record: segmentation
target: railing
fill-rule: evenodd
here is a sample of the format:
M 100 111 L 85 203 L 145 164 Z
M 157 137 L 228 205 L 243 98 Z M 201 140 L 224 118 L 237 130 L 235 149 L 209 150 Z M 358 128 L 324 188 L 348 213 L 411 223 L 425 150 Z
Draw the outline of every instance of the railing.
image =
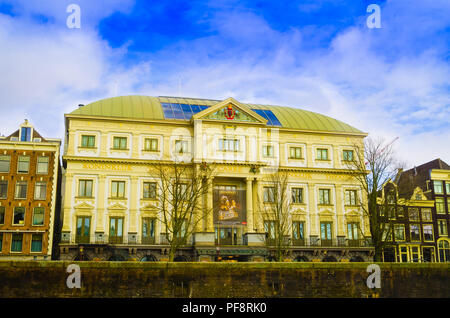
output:
M 132 235 L 120 237 L 116 236 L 110 236 L 103 234 L 100 235 L 82 236 L 71 234 L 62 235 L 61 243 L 66 244 L 103 244 L 142 245 L 169 245 L 166 235 L 162 234 L 157 238 L 153 237 L 143 237 L 139 235 Z M 323 240 L 319 238 L 310 238 L 300 239 L 286 238 L 283 246 L 300 247 L 347 247 L 351 248 L 370 247 L 371 245 L 370 241 L 362 239 L 356 240 L 351 240 L 344 238 L 336 238 L 327 240 Z M 215 244 L 219 246 L 224 245 L 246 245 L 242 237 L 231 239 L 225 239 L 215 240 Z M 275 240 L 268 238 L 266 238 L 264 243 L 268 246 L 275 246 L 276 244 Z M 186 245 L 192 244 L 192 239 L 190 238 L 186 241 Z
M 328 239 L 326 240 L 318 238 L 307 238 L 303 239 L 291 239 L 287 246 L 298 247 L 303 247 L 301 246 L 308 247 L 369 247 L 371 246 L 369 241 L 361 239 L 359 240 L 350 240 L 345 238 L 333 239 Z M 271 245 L 269 241 L 269 246 Z
M 119 244 L 128 245 L 168 245 L 169 243 L 165 235 L 161 234 L 158 238 L 138 235 L 118 236 L 111 236 L 103 234 L 99 235 L 82 236 L 73 234 L 62 234 L 60 243 L 65 244 L 103 244 L 121 245 Z M 192 244 L 192 239 L 188 237 L 186 245 Z

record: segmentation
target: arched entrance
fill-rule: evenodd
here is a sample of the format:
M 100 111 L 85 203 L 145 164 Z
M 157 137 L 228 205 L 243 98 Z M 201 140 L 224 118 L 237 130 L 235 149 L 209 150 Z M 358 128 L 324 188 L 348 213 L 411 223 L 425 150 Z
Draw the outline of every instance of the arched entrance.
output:
M 295 262 L 309 262 L 309 259 L 305 256 L 299 256 L 295 258 L 294 261 Z
M 188 262 L 188 260 L 186 256 L 182 255 L 179 255 L 174 258 L 174 262 Z
M 337 259 L 333 256 L 325 256 L 322 261 L 323 262 L 337 262 Z
M 157 262 L 157 258 L 152 254 L 148 254 L 150 255 L 146 255 L 140 260 L 143 262 Z
M 360 256 L 355 256 L 351 258 L 350 261 L 351 262 L 364 262 L 364 259 Z

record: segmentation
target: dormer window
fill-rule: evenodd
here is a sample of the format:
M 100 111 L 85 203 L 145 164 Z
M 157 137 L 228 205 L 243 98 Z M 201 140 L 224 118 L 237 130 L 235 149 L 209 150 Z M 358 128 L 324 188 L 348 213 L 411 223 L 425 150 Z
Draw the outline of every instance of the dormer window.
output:
M 21 127 L 20 134 L 20 141 L 31 141 L 31 127 Z

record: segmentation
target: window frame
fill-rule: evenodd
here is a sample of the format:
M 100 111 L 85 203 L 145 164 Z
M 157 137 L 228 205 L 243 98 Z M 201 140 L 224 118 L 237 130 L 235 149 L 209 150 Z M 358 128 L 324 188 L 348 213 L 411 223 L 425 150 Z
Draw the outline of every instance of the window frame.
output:
M 115 150 L 129 150 L 128 147 L 128 137 L 124 136 L 113 136 L 113 145 L 112 149 Z M 116 144 L 116 139 L 118 142 L 117 146 Z M 124 145 L 123 146 L 123 141 L 125 141 Z
M 44 175 L 49 173 L 49 169 L 50 157 L 48 156 L 39 156 L 37 157 L 36 170 L 36 174 L 42 174 Z M 45 165 L 45 171 L 41 171 L 40 168 L 44 163 Z M 44 158 L 48 161 L 44 162 L 40 162 L 41 158 L 42 160 Z
M 447 220 L 445 219 L 439 219 L 437 223 L 438 229 L 438 235 L 441 236 L 447 236 L 448 234 L 448 229 Z
M 396 242 L 402 242 L 406 241 L 406 231 L 405 224 L 394 224 L 394 238 Z M 399 237 L 398 236 L 398 229 L 402 229 L 402 232 L 403 234 L 401 238 Z
M 316 148 L 316 160 L 325 161 L 330 161 L 328 154 L 329 150 L 328 148 Z M 326 155 L 326 158 L 323 158 L 323 153 L 327 154 Z M 320 156 L 319 154 L 320 152 Z
M 32 222 L 32 226 L 44 226 L 45 222 L 45 207 L 34 207 L 33 209 Z M 37 214 L 37 210 L 42 210 L 42 223 L 40 224 L 36 224 L 35 222 L 35 218 Z
M 343 161 L 348 162 L 353 162 L 354 160 L 354 150 L 349 149 L 345 149 L 342 151 Z M 351 159 L 348 159 L 348 154 L 351 154 Z
M 1 196 L 2 192 L 1 190 L 0 192 L 0 199 L 7 199 L 8 197 L 8 187 L 9 183 L 8 180 L 0 180 L 0 189 L 5 189 L 4 194 L 4 196 Z M 7 186 L 4 186 L 5 185 Z
M 345 189 L 345 194 L 344 192 L 345 200 L 345 205 L 348 206 L 355 206 L 359 205 L 358 202 L 358 191 L 355 189 Z M 354 194 L 353 199 L 352 201 L 352 195 L 350 194 Z
M 122 180 L 111 180 L 111 190 L 110 195 L 111 198 L 120 199 L 125 199 L 126 197 L 126 181 Z M 120 185 L 123 185 L 123 194 L 122 196 L 118 195 L 120 194 Z M 114 195 L 114 184 L 117 184 L 116 192 L 115 194 L 117 195 Z
M 143 191 L 142 195 L 143 199 L 151 200 L 155 200 L 157 196 L 157 182 L 151 181 L 144 181 L 143 184 Z M 148 196 L 145 195 L 146 193 L 145 189 L 146 185 L 147 183 L 149 186 Z M 154 189 L 153 192 L 152 192 L 151 188 L 153 184 L 154 185 Z M 150 193 L 153 193 L 154 193 L 154 196 L 151 196 Z
M 26 217 L 26 207 L 16 206 L 13 209 L 12 226 L 23 226 L 25 225 Z M 24 223 L 20 223 L 20 220 L 19 223 L 15 223 L 16 219 L 16 209 L 23 209 L 23 218 L 22 222 Z
M 221 138 L 219 139 L 218 140 L 218 150 L 224 152 L 240 152 L 240 140 L 236 138 Z
M 434 242 L 434 233 L 433 224 L 422 224 L 423 241 L 426 242 Z M 430 228 L 431 226 L 431 239 L 426 239 L 425 228 L 425 227 Z M 430 235 L 430 233 L 427 234 Z
M 304 188 L 302 187 L 292 187 L 291 190 L 291 197 L 292 203 L 297 204 L 303 204 L 304 202 Z M 300 200 L 297 199 L 300 197 Z M 298 195 L 299 193 L 300 195 L 300 196 Z M 299 190 L 301 191 L 298 191 Z
M 158 138 L 146 137 L 144 139 L 144 151 L 157 152 L 159 151 L 159 140 Z M 155 147 L 153 147 L 153 146 L 155 142 Z M 149 147 L 146 146 L 150 145 L 149 146 Z
M 30 172 L 30 162 L 31 160 L 30 155 L 19 155 L 17 161 L 17 173 L 24 174 L 26 174 Z M 21 163 L 22 165 L 25 161 L 27 164 L 27 170 L 25 171 L 21 171 Z M 28 159 L 26 161 L 20 160 L 23 159 L 26 158 Z
M 23 233 L 12 233 L 11 237 L 11 241 L 10 252 L 13 253 L 22 253 L 23 249 L 23 243 L 24 237 Z M 13 244 L 15 241 L 17 242 L 18 240 L 15 240 L 14 237 L 17 237 L 20 236 L 20 250 L 13 250 Z
M 41 233 L 33 233 L 31 237 L 30 248 L 30 253 L 42 253 L 43 251 L 43 234 Z M 38 242 L 40 242 L 40 250 L 33 250 L 33 243 L 37 241 Z M 34 238 L 36 237 L 40 237 L 40 240 L 35 240 Z
M 444 182 L 440 180 L 433 180 L 433 190 L 435 194 L 444 194 Z M 440 191 L 437 191 L 438 186 L 440 189 Z
M 81 135 L 81 143 L 80 147 L 83 148 L 90 148 L 88 149 L 96 148 L 96 135 Z M 93 145 L 91 145 L 91 140 L 93 140 Z M 86 143 L 84 142 L 86 139 Z
M 298 159 L 296 160 L 304 159 L 303 156 L 303 147 L 294 146 L 290 146 L 289 149 L 289 159 Z M 297 151 L 299 151 L 299 156 L 297 156 Z M 294 156 L 292 155 L 294 152 Z
M 18 180 L 16 182 L 15 193 L 14 198 L 17 199 L 26 200 L 28 196 L 28 181 L 24 181 Z M 18 191 L 19 186 L 24 186 L 25 188 L 25 196 L 23 197 L 17 195 L 20 193 L 17 193 L 22 191 Z
M 34 198 L 36 200 L 46 200 L 47 196 L 47 182 L 45 181 L 37 181 L 36 183 L 35 181 Z M 42 197 L 42 184 L 44 185 L 43 187 L 45 191 L 44 192 L 44 197 Z M 40 190 L 39 188 L 39 194 L 41 194 L 41 196 L 37 197 L 38 190 L 37 192 L 37 190 L 39 186 Z
M 318 198 L 319 196 L 318 204 L 321 205 L 332 205 L 331 198 L 331 189 L 325 188 L 319 188 L 318 191 Z M 324 192 L 325 190 L 328 195 L 327 196 L 327 200 L 323 200 L 325 199 L 325 196 L 322 194 L 326 193 Z
M 175 154 L 188 154 L 189 152 L 188 146 L 189 148 L 188 141 L 186 140 L 180 139 L 176 139 L 178 140 L 175 140 L 174 150 Z M 179 145 L 181 146 L 178 146 Z
M 7 163 L 6 165 L 8 169 L 4 171 L 0 170 L 0 173 L 9 173 L 11 168 L 11 155 L 2 155 L 4 154 L 0 155 L 0 163 L 5 163 L 6 161 Z M 8 160 L 4 160 L 3 158 L 5 158 L 8 157 Z M 0 164 L 0 168 L 2 165 Z
M 421 242 L 422 235 L 421 234 L 421 228 L 420 223 L 410 223 L 409 226 L 410 241 L 413 242 Z M 412 233 L 412 227 L 417 227 L 418 231 L 418 239 L 413 239 Z
M 273 186 L 264 186 L 263 189 L 263 202 L 266 203 L 275 203 L 275 187 Z
M 93 196 L 93 190 L 94 184 L 92 179 L 79 179 L 78 182 L 78 197 L 83 198 L 92 198 Z M 86 195 L 87 193 L 87 185 L 89 181 L 91 183 L 90 190 L 90 196 Z M 84 193 L 83 194 L 81 190 L 82 188 L 81 184 L 84 183 L 84 185 L 83 189 Z
M 0 206 L 0 215 L 3 215 L 2 219 L 1 217 L 0 220 L 0 225 L 4 225 L 5 223 L 6 207 L 4 206 Z
M 435 201 L 436 211 L 437 214 L 446 214 L 445 207 L 445 201 L 444 197 L 435 197 Z

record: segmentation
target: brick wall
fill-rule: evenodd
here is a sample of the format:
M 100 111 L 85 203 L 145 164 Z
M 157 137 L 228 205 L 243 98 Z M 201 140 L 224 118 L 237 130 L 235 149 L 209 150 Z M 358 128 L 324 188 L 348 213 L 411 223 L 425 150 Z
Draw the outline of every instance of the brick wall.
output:
M 195 297 L 365 297 L 450 297 L 450 263 L 442 264 L 401 264 L 397 263 L 381 264 L 381 289 L 369 289 L 366 285 L 367 276 L 371 275 L 365 271 L 369 263 L 180 263 L 124 262 L 75 262 L 81 269 L 81 289 L 69 289 L 65 284 L 69 275 L 66 271 L 68 265 L 74 262 L 53 261 L 49 262 L 41 261 L 18 262 L 14 261 L 0 261 L 0 297 Z

